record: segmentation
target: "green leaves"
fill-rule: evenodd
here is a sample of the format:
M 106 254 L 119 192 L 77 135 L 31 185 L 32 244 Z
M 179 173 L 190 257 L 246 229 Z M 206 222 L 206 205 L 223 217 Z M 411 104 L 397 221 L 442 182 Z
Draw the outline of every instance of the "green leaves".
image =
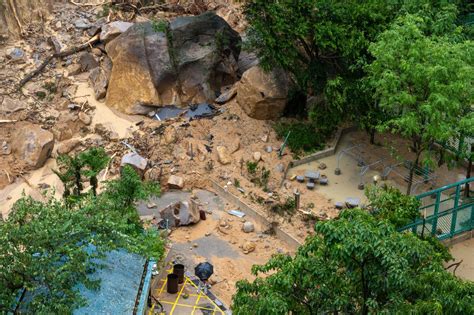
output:
M 96 196 L 89 194 L 79 195 L 75 203 L 69 203 L 67 199 L 62 201 L 51 198 L 44 202 L 36 201 L 29 197 L 24 197 L 15 204 L 8 219 L 0 224 L 0 313 L 9 311 L 20 290 L 25 289 L 31 292 L 35 291 L 34 298 L 28 306 L 28 312 L 43 314 L 67 314 L 85 302 L 76 289 L 81 284 L 88 288 L 99 288 L 101 284 L 89 277 L 94 270 L 101 267 L 95 258 L 100 258 L 108 251 L 120 248 L 150 258 L 161 259 L 164 251 L 164 241 L 157 231 L 143 229 L 134 206 L 136 201 L 146 198 L 151 194 L 159 194 L 159 184 L 143 183 L 138 175 L 130 166 L 125 166 L 120 179 L 109 182 L 104 192 Z M 69 168 L 60 175 L 69 180 L 75 181 L 75 171 L 93 177 L 108 163 L 108 157 L 102 149 L 91 149 L 73 158 L 64 156 L 61 163 Z
M 397 228 L 402 227 L 412 222 L 421 215 L 419 212 L 420 202 L 415 197 L 402 194 L 398 189 L 388 186 L 368 186 L 365 193 L 369 201 L 370 212 L 379 220 L 386 220 Z
M 266 273 L 264 278 L 257 277 L 254 282 L 242 281 L 237 284 L 238 289 L 233 301 L 233 311 L 237 314 L 315 314 L 340 312 L 345 313 L 418 313 L 424 311 L 450 313 L 471 313 L 474 309 L 474 285 L 460 280 L 445 271 L 442 265 L 442 257 L 428 241 L 421 240 L 412 234 L 401 234 L 386 220 L 381 221 L 362 210 L 357 209 L 343 211 L 339 219 L 316 223 L 315 236 L 309 237 L 294 257 L 279 255 L 273 257 L 266 265 L 252 268 L 255 273 Z

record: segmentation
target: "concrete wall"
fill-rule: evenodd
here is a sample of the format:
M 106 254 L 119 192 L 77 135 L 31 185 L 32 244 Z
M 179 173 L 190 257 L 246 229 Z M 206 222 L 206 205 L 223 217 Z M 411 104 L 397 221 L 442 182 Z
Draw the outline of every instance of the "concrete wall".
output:
M 224 188 L 214 181 L 210 180 L 212 187 L 217 194 L 221 197 L 232 203 L 238 207 L 240 211 L 244 212 L 245 214 L 254 220 L 259 224 L 265 226 L 270 226 L 271 222 L 267 220 L 265 216 L 258 211 L 253 209 L 241 200 L 236 196 L 229 192 L 224 190 Z M 276 237 L 277 237 L 289 245 L 292 250 L 296 250 L 302 243 L 301 243 L 296 239 L 292 236 L 282 230 L 278 226 L 274 228 Z
M 339 129 L 336 134 L 332 142 L 329 147 L 323 150 L 314 153 L 304 157 L 298 160 L 294 160 L 289 163 L 286 168 L 281 181 L 280 186 L 281 187 L 285 180 L 290 169 L 297 166 L 311 162 L 315 160 L 327 157 L 335 154 L 336 151 L 342 136 L 350 132 L 356 131 L 357 127 L 352 126 L 347 128 Z

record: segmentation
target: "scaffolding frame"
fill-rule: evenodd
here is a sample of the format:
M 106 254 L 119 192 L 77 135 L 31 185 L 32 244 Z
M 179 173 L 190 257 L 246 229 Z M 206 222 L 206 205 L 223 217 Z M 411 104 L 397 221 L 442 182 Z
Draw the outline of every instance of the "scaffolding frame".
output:
M 357 161 L 357 166 L 360 167 L 359 174 L 359 180 L 358 189 L 364 189 L 365 183 L 364 177 L 370 169 L 377 165 L 382 165 L 382 169 L 386 169 L 387 167 L 384 162 L 387 159 L 381 158 L 371 163 L 365 159 L 364 160 L 362 149 L 367 147 L 365 144 L 359 143 L 360 144 L 355 144 L 344 149 L 340 151 L 337 155 L 337 162 L 336 175 L 338 175 L 338 170 L 340 170 L 340 162 L 342 157 L 346 156 L 351 158 Z

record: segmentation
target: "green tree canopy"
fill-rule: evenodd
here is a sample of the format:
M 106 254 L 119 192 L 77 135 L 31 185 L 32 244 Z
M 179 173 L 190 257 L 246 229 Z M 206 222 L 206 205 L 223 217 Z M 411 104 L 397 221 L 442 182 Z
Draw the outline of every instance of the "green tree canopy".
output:
M 340 218 L 324 222 L 318 222 L 315 227 L 316 234 L 306 240 L 305 244 L 299 248 L 295 256 L 276 255 L 266 265 L 253 267 L 253 272 L 257 275 L 262 272 L 267 277 L 257 277 L 253 282 L 241 281 L 237 284 L 238 290 L 233 299 L 233 310 L 235 314 L 324 314 L 328 313 L 387 314 L 393 313 L 408 314 L 470 314 L 474 313 L 474 284 L 461 280 L 444 270 L 442 263 L 445 256 L 441 253 L 428 241 L 421 240 L 415 234 L 404 234 L 397 232 L 393 225 L 384 220 L 380 221 L 363 210 L 355 209 L 342 212 Z
M 420 164 L 423 152 L 426 164 L 432 159 L 434 142 L 444 142 L 459 135 L 462 131 L 460 127 L 472 125 L 474 117 L 471 109 L 474 99 L 474 90 L 472 77 L 474 61 L 474 44 L 470 41 L 456 41 L 454 32 L 453 37 L 427 36 L 431 29 L 424 18 L 412 15 L 406 15 L 380 36 L 379 40 L 369 48 L 376 60 L 368 66 L 371 83 L 375 90 L 375 98 L 390 119 L 380 125 L 380 129 L 402 135 L 411 140 L 411 150 L 414 154 L 409 173 L 407 195 L 411 192 L 412 181 L 415 169 Z
M 94 258 L 100 258 L 108 251 L 121 248 L 149 258 L 161 259 L 164 251 L 164 243 L 157 231 L 144 229 L 138 219 L 138 215 L 133 205 L 136 201 L 147 198 L 151 194 L 159 193 L 159 185 L 144 183 L 131 167 L 125 167 L 121 177 L 110 182 L 103 193 L 96 196 L 89 194 L 80 195 L 74 203 L 67 202 L 68 197 L 61 201 L 47 197 L 48 201 L 43 202 L 24 197 L 15 204 L 8 219 L 0 224 L 0 314 L 10 310 L 21 289 L 34 292 L 34 299 L 28 306 L 31 313 L 54 314 L 69 314 L 75 308 L 83 304 L 84 300 L 77 291 L 77 285 L 82 284 L 91 289 L 97 289 L 101 284 L 91 279 L 90 275 L 100 266 Z M 107 159 L 103 158 L 96 170 L 102 168 Z M 92 245 L 96 250 L 88 250 Z M 89 172 L 95 167 L 90 166 Z

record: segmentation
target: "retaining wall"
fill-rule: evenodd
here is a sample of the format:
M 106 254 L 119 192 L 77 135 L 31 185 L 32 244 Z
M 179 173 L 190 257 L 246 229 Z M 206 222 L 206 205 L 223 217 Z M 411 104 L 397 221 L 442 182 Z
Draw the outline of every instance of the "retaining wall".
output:
M 267 226 L 271 225 L 271 222 L 268 221 L 265 216 L 258 211 L 254 209 L 249 206 L 238 197 L 227 191 L 214 180 L 210 179 L 212 187 L 217 194 L 235 205 L 240 208 L 238 209 L 254 220 L 260 225 Z M 275 235 L 280 239 L 289 245 L 291 249 L 296 250 L 302 243 L 289 234 L 287 233 L 277 226 L 274 227 Z

